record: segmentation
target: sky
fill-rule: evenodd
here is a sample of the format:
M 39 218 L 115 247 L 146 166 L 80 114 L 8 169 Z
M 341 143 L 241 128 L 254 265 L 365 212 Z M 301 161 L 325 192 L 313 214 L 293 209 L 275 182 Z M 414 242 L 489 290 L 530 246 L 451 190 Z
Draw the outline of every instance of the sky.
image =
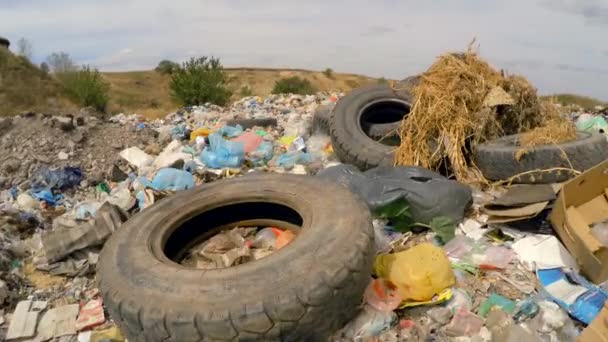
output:
M 178 61 L 205 55 L 219 57 L 226 67 L 246 66 L 251 67 L 296 68 L 319 70 L 330 68 L 336 71 L 399 79 L 425 71 L 441 53 L 464 50 L 474 38 L 480 55 L 496 67 L 511 73 L 524 75 L 544 94 L 570 92 L 608 100 L 608 0 L 298 0 L 52 0 L 0 0 L 0 35 L 9 38 L 15 47 L 17 40 L 23 36 L 33 44 L 33 61 L 42 62 L 51 52 L 66 51 L 80 64 L 88 64 L 105 71 L 117 71 L 153 69 L 162 58 Z

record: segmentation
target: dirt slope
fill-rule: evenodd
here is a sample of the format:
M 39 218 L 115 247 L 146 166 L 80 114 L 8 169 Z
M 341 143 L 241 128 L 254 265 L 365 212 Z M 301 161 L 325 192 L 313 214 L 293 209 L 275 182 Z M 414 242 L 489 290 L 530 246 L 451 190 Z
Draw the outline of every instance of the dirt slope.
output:
M 33 65 L 25 58 L 13 55 L 10 51 L 4 48 L 0 47 L 0 116 L 14 115 L 20 112 L 30 110 L 34 111 L 57 112 L 64 110 L 71 110 L 75 108 L 73 104 L 68 100 L 63 93 L 60 85 L 50 76 L 42 71 L 37 67 Z
M 150 117 L 157 117 L 162 116 L 179 107 L 178 103 L 173 102 L 169 94 L 169 76 L 162 75 L 154 71 L 134 71 L 130 72 L 113 72 L 103 73 L 104 78 L 110 85 L 110 112 L 140 113 Z M 333 73 L 331 79 L 321 72 L 302 70 L 291 70 L 244 68 L 227 69 L 228 74 L 233 80 L 231 84 L 235 99 L 242 98 L 241 87 L 248 86 L 254 95 L 266 95 L 270 93 L 276 80 L 284 77 L 298 76 L 309 80 L 319 91 L 347 91 L 365 84 L 378 82 L 375 79 L 359 75 Z

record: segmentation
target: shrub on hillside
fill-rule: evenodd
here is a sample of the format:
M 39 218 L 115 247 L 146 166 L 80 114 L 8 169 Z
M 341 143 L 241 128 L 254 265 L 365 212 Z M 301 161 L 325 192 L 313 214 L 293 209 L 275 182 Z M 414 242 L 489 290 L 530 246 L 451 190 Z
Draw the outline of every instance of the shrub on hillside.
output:
M 160 73 L 163 74 L 171 74 L 176 70 L 179 68 L 179 64 L 169 60 L 162 60 L 155 69 L 155 71 Z
M 287 78 L 283 78 L 275 82 L 275 84 L 272 90 L 272 94 L 298 94 L 305 95 L 314 94 L 316 91 L 312 85 L 310 81 L 301 78 L 297 76 Z
M 68 94 L 82 106 L 87 107 L 92 107 L 99 111 L 105 111 L 108 100 L 108 84 L 103 80 L 101 75 L 97 69 L 90 68 L 89 66 L 83 66 L 80 70 L 64 72 L 57 74 L 57 78 L 61 81 Z
M 245 85 L 241 87 L 239 93 L 240 97 L 248 97 L 253 95 L 253 91 L 252 90 L 248 85 Z
M 215 58 L 202 57 L 200 58 L 193 58 L 177 68 L 173 73 L 170 83 L 170 91 L 172 97 L 186 106 L 206 104 L 207 102 L 219 105 L 225 105 L 231 97 L 231 91 L 227 88 L 228 78 L 219 59 Z
M 328 68 L 324 70 L 323 73 L 327 78 L 333 79 L 333 70 L 330 68 Z

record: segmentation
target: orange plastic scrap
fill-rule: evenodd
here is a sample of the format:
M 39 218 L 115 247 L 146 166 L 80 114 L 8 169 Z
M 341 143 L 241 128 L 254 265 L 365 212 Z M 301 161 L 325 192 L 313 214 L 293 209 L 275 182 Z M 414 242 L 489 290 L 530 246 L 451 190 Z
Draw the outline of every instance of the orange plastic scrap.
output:
M 81 306 L 79 314 L 76 323 L 76 329 L 79 331 L 85 330 L 102 324 L 105 322 L 105 318 L 103 308 L 103 303 L 101 298 L 97 298 L 89 301 L 85 304 Z

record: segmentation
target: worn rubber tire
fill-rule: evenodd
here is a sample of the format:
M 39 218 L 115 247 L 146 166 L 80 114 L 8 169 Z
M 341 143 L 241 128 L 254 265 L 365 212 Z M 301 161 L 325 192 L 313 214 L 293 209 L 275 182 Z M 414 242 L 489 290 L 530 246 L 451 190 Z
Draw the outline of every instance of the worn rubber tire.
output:
M 313 132 L 317 132 L 327 134 L 329 134 L 329 123 L 335 104 L 331 103 L 333 104 L 320 105 L 315 112 L 313 116 L 313 123 L 312 121 Z
M 582 172 L 608 159 L 608 142 L 604 135 L 594 135 L 579 131 L 577 140 L 555 145 L 546 145 L 538 146 L 528 151 L 517 161 L 515 155 L 521 149 L 516 144 L 520 135 L 509 135 L 477 146 L 474 152 L 474 159 L 477 166 L 486 178 L 490 180 L 504 180 L 525 172 L 536 170 L 545 170 L 558 167 L 563 168 L 570 168 L 570 163 L 575 170 Z M 575 175 L 571 172 L 557 170 L 549 172 L 535 172 L 517 177 L 514 182 L 531 184 L 538 183 L 553 183 L 566 181 Z M 562 156 L 565 152 L 567 159 Z
M 373 258 L 373 233 L 370 213 L 365 204 L 345 188 L 313 177 L 275 174 L 271 175 L 254 175 L 216 182 L 179 193 L 161 201 L 133 217 L 114 233 L 103 248 L 98 266 L 99 285 L 107 310 L 129 341 L 233 341 L 237 340 L 292 341 L 323 341 L 355 315 L 369 280 Z M 201 227 L 241 220 L 235 218 L 245 211 L 260 215 L 258 210 L 234 210 L 228 206 L 237 203 L 260 204 L 260 202 L 282 204 L 298 212 L 303 221 L 300 233 L 289 245 L 262 259 L 229 268 L 209 270 L 188 268 L 169 260 L 163 251 L 164 242 L 183 232 L 195 234 L 211 233 Z M 219 208 L 229 210 L 228 215 L 218 215 L 203 222 L 185 223 L 187 219 Z M 185 227 L 172 236 L 168 235 L 178 226 Z
M 394 151 L 396 147 L 385 145 L 374 140 L 364 132 L 360 122 L 361 112 L 367 105 L 376 101 L 389 100 L 395 100 L 403 102 L 410 106 L 411 94 L 406 90 L 393 90 L 389 85 L 377 85 L 359 88 L 342 98 L 337 104 L 333 112 L 332 120 L 330 120 L 330 134 L 333 148 L 339 160 L 344 163 L 351 164 L 363 170 L 382 165 L 389 166 L 394 164 Z

